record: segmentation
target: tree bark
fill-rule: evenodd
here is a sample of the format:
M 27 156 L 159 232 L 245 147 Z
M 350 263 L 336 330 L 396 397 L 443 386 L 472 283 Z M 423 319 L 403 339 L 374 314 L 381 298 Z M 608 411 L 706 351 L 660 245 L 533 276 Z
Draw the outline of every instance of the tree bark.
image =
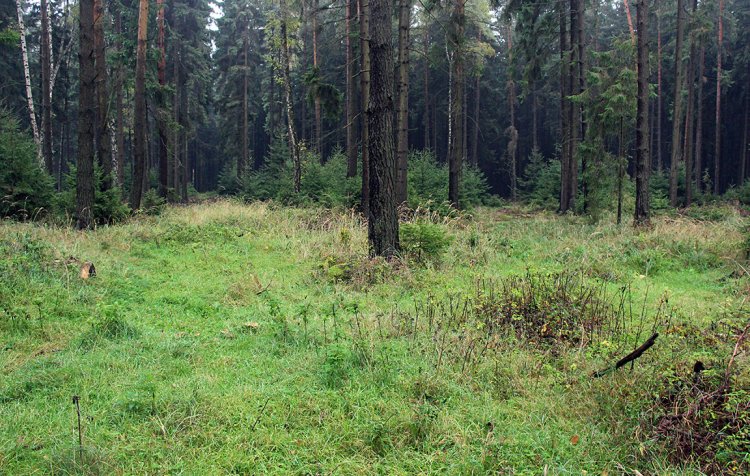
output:
M 399 247 L 398 220 L 395 191 L 396 169 L 393 138 L 393 50 L 391 35 L 391 0 L 370 0 L 372 24 L 370 43 L 371 83 L 371 95 L 367 110 L 367 120 L 371 134 L 368 146 L 370 159 L 370 199 L 368 229 L 368 236 L 370 255 L 392 257 L 398 252 Z
M 638 0 L 637 7 L 637 105 L 636 128 L 636 203 L 634 217 L 634 226 L 648 226 L 650 222 L 649 178 L 650 174 L 650 155 L 648 135 L 649 131 L 649 88 L 648 79 L 649 75 L 648 52 L 649 48 L 648 27 L 647 23 L 648 17 L 648 0 Z
M 682 155 L 681 146 L 681 129 L 683 113 L 682 108 L 682 94 L 684 78 L 683 49 L 684 23 L 685 25 L 683 0 L 677 0 L 677 30 L 675 52 L 675 77 L 673 118 L 672 135 L 672 149 L 670 167 L 670 178 L 669 182 L 670 204 L 673 208 L 677 206 L 678 165 Z
M 715 128 L 715 140 L 713 186 L 713 191 L 714 195 L 718 195 L 721 189 L 721 165 L 721 88 L 722 66 L 723 30 L 723 0 L 719 0 L 718 16 L 717 47 L 716 89 Z
M 106 60 L 106 54 L 103 21 L 104 23 L 105 14 L 102 0 L 94 0 L 94 31 L 97 104 L 96 124 L 95 128 L 98 160 L 102 175 L 101 190 L 106 191 L 112 187 L 112 160 L 111 139 L 108 114 L 109 108 L 108 74 Z
M 147 142 L 146 131 L 147 116 L 145 90 L 147 34 L 149 4 L 149 0 L 140 0 L 139 8 L 137 41 L 134 110 L 134 169 L 131 187 L 131 195 L 130 206 L 134 211 L 140 208 L 146 173 Z
M 360 25 L 360 46 L 361 62 L 360 81 L 362 112 L 362 127 L 361 134 L 362 178 L 361 209 L 364 216 L 369 217 L 370 195 L 370 169 L 369 158 L 370 140 L 369 125 L 366 111 L 368 110 L 370 101 L 370 88 L 371 84 L 370 77 L 371 72 L 370 53 L 370 4 L 368 0 L 358 0 L 358 13 Z
M 397 119 L 397 135 L 396 158 L 397 167 L 396 184 L 396 203 L 401 204 L 407 201 L 408 145 L 408 108 L 409 86 L 409 40 L 411 0 L 399 0 L 399 22 L 398 26 L 399 32 L 398 59 L 398 96 Z
M 21 4 L 21 0 L 16 0 L 16 7 L 20 33 L 20 37 L 25 84 L 30 123 L 32 130 L 33 136 L 37 149 L 37 155 L 41 167 L 45 167 L 44 156 L 42 150 L 42 145 L 36 117 L 31 84 L 31 79 L 28 55 L 28 51 L 26 41 L 26 32 L 25 23 L 23 17 L 23 12 Z
M 51 32 L 49 14 L 48 0 L 41 0 L 41 21 L 42 31 L 40 45 L 41 78 L 42 86 L 42 112 L 41 121 L 42 143 L 42 150 L 46 172 L 53 174 L 52 126 L 51 113 L 52 85 L 51 81 L 52 65 L 52 57 Z
M 346 50 L 346 68 L 345 72 L 346 78 L 346 135 L 347 177 L 355 177 L 357 173 L 357 151 L 355 135 L 355 95 L 354 70 L 354 60 L 353 47 L 351 39 L 352 0 L 346 0 L 345 46 Z
M 463 115 L 464 80 L 464 58 L 463 58 L 465 18 L 465 0 L 453 0 L 453 11 L 451 16 L 450 39 L 453 52 L 452 77 L 452 112 L 450 120 L 452 124 L 452 141 L 449 159 L 449 188 L 448 199 L 453 207 L 460 208 L 459 200 L 462 169 L 464 161 L 464 138 Z
M 289 50 L 287 25 L 288 17 L 288 10 L 286 0 L 280 0 L 281 16 L 282 16 L 281 23 L 282 59 L 283 82 L 285 98 L 285 105 L 287 113 L 289 147 L 291 152 L 294 165 L 294 171 L 293 184 L 295 193 L 299 193 L 301 184 L 301 163 L 300 152 L 295 130 L 295 123 L 291 85 L 290 69 L 291 62 Z M 313 13 L 313 30 L 314 66 L 317 67 L 316 38 L 315 10 Z M 316 126 L 316 141 L 319 148 L 319 128 Z M 317 108 L 318 104 L 316 101 L 316 123 L 317 121 Z M 315 9 L 317 9 L 317 0 L 315 1 Z
M 94 41 L 94 0 L 81 0 L 79 18 L 79 69 L 80 73 L 79 86 L 78 148 L 76 195 L 76 224 L 78 229 L 85 229 L 93 226 L 94 222 L 93 210 L 95 194 L 94 185 L 94 142 L 95 104 L 95 78 L 96 80 Z

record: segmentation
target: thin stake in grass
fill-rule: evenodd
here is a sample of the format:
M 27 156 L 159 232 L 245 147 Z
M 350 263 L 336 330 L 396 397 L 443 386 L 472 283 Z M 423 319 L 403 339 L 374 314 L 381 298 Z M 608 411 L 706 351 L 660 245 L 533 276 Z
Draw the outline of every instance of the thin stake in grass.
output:
M 77 418 L 78 440 L 78 450 L 80 459 L 83 460 L 82 432 L 81 417 L 79 401 L 79 395 L 73 395 L 72 400 L 76 408 Z

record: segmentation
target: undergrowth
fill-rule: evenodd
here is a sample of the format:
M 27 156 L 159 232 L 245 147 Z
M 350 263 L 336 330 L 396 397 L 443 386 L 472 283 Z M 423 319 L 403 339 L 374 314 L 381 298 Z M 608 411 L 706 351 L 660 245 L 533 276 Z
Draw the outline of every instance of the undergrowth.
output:
M 748 378 L 747 343 L 740 345 L 728 374 L 726 368 L 745 322 L 748 291 L 745 220 L 735 208 L 701 209 L 682 215 L 658 216 L 648 231 L 617 226 L 606 213 L 599 224 L 516 207 L 447 214 L 430 208 L 402 209 L 405 250 L 394 260 L 368 259 L 365 221 L 356 213 L 345 209 L 291 208 L 273 204 L 222 200 L 182 207 L 157 207 L 160 212 L 85 233 L 47 225 L 2 222 L 0 232 L 0 473 L 104 474 L 198 473 L 203 474 L 499 474 L 624 473 L 658 474 L 737 473 L 747 469 Z M 657 333 L 655 344 L 627 365 L 602 373 Z M 96 263 L 97 276 L 83 280 L 78 272 L 85 261 Z M 82 446 L 78 442 L 78 422 L 72 395 L 80 398 Z M 698 360 L 705 366 L 695 381 L 692 369 Z

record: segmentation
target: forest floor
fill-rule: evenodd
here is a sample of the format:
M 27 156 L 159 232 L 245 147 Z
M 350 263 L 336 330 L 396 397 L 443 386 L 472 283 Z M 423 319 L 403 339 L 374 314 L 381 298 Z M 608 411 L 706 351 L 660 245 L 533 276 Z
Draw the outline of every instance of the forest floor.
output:
M 441 258 L 412 253 L 394 262 L 367 259 L 366 228 L 355 213 L 218 201 L 165 209 L 160 215 L 136 217 L 127 223 L 86 232 L 38 224 L 0 223 L 0 474 L 638 474 L 689 474 L 742 471 L 750 462 L 750 410 L 742 406 L 750 397 L 750 367 L 746 343 L 740 342 L 719 405 L 701 419 L 689 410 L 696 397 L 704 402 L 715 393 L 748 318 L 745 221 L 732 207 L 695 208 L 689 214 L 657 216 L 649 231 L 517 208 L 476 210 L 471 214 L 445 219 L 422 211 L 403 217 L 444 233 L 451 240 Z M 660 334 L 652 347 L 630 365 L 593 378 L 656 333 Z M 83 280 L 78 273 L 85 260 L 95 263 L 96 276 Z M 81 446 L 74 398 L 79 397 Z M 701 361 L 707 370 L 693 374 L 694 362 Z M 694 447 L 685 453 L 685 433 Z

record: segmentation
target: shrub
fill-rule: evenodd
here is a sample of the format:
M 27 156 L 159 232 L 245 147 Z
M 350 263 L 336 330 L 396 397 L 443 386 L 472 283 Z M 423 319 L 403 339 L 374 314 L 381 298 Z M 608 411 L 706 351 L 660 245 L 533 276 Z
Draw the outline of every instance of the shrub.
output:
M 404 251 L 415 256 L 417 260 L 438 260 L 451 242 L 444 229 L 439 225 L 427 222 L 418 222 L 416 223 L 405 223 L 400 226 L 400 243 Z
M 11 217 L 23 220 L 36 217 L 42 212 L 50 209 L 53 191 L 53 181 L 39 165 L 37 161 L 36 147 L 32 139 L 26 134 L 20 131 L 18 122 L 7 109 L 0 107 L 0 217 Z
M 101 187 L 103 176 L 101 169 L 97 165 L 95 168 L 95 180 L 94 187 L 95 191 L 94 204 L 94 219 L 97 224 L 112 224 L 122 221 L 128 217 L 130 213 L 130 207 L 122 201 L 122 189 L 118 187 L 113 187 L 105 191 L 101 191 Z M 74 216 L 76 212 L 76 168 L 71 165 L 71 170 L 66 176 L 66 188 L 64 192 L 58 196 L 58 206 L 70 216 Z

